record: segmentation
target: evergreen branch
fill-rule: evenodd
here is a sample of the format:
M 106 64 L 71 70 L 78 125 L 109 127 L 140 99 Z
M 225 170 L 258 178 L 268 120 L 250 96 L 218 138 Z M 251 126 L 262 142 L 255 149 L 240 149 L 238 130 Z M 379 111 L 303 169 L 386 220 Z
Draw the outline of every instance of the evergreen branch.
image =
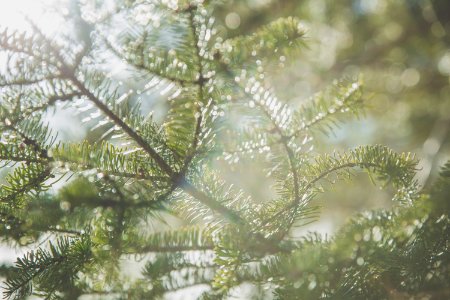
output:
M 189 154 L 193 139 L 192 135 L 195 130 L 195 126 L 197 118 L 196 115 L 197 106 L 192 103 L 193 99 L 197 98 L 197 86 L 192 86 L 188 88 L 186 87 L 181 90 L 180 94 L 175 97 L 168 98 L 170 107 L 166 117 L 162 126 L 166 137 L 167 144 L 178 156 L 180 163 L 180 170 L 183 169 L 184 161 Z
M 291 17 L 286 18 L 281 18 L 269 24 L 264 26 L 251 35 L 247 36 L 241 36 L 226 40 L 219 50 L 220 55 L 224 63 L 233 67 L 241 67 L 242 64 L 248 61 L 250 57 L 272 57 L 276 51 L 279 56 L 288 55 L 294 50 L 303 44 L 303 38 L 305 33 L 300 24 L 299 19 Z M 232 51 L 237 48 L 239 51 Z
M 12 131 L 21 137 L 23 140 L 24 147 L 29 146 L 43 159 L 48 160 L 49 158 L 47 151 L 48 147 L 54 143 L 55 139 L 51 134 L 48 125 L 43 125 L 40 121 L 35 119 L 17 120 L 10 121 L 7 117 L 3 123 L 4 128 Z M 50 145 L 46 145 L 47 142 Z
M 104 176 L 103 179 L 106 183 L 113 187 L 115 194 L 117 194 L 119 199 L 118 204 L 118 209 L 115 211 L 116 215 L 116 221 L 113 226 L 112 235 L 110 236 L 110 240 L 113 247 L 112 250 L 112 254 L 114 259 L 118 259 L 122 253 L 123 243 L 123 234 L 125 230 L 126 226 L 124 222 L 127 207 L 125 205 L 127 201 L 126 197 L 114 180 L 113 180 L 108 176 Z
M 187 288 L 194 287 L 200 285 L 210 285 L 210 279 L 205 279 L 201 278 L 192 282 L 184 283 L 177 284 L 173 283 L 173 287 L 169 282 L 168 286 L 164 286 L 163 284 L 153 285 L 151 289 L 142 288 L 142 286 L 145 286 L 145 282 L 140 282 L 139 288 L 129 292 L 126 294 L 132 297 L 134 296 L 137 299 L 157 299 L 166 293 L 173 292 L 177 292 Z
M 32 195 L 32 201 L 26 203 L 21 207 L 12 207 L 0 204 L 0 219 L 4 221 L 0 229 L 0 237 L 8 241 L 15 241 L 22 246 L 36 242 L 40 235 L 48 233 L 61 233 L 73 235 L 79 235 L 82 233 L 72 229 L 68 229 L 69 225 L 59 225 L 63 214 L 59 209 L 60 205 L 59 201 L 54 201 L 54 199 L 50 199 L 48 194 L 41 195 Z
M 81 231 L 70 229 L 61 228 L 57 226 L 50 226 L 45 224 L 31 223 L 29 216 L 25 217 L 26 216 L 17 217 L 17 210 L 13 210 L 6 207 L 0 207 L 0 216 L 4 223 L 7 228 L 6 233 L 18 230 L 16 231 L 18 232 L 7 236 L 12 237 L 18 241 L 20 237 L 27 236 L 28 234 L 32 235 L 36 232 L 41 234 L 44 233 L 60 233 L 79 236 L 83 234 Z M 25 208 L 29 210 L 29 207 Z
M 194 21 L 195 15 L 194 10 L 189 10 L 189 24 L 193 38 L 198 76 L 197 82 L 198 90 L 198 98 L 200 103 L 204 104 L 204 96 L 203 91 L 205 82 L 202 60 L 200 45 L 200 40 L 198 35 L 196 31 L 195 20 Z M 185 158 L 183 165 L 182 172 L 186 171 L 195 155 L 199 140 L 199 136 L 201 131 L 201 127 L 203 118 L 201 111 L 201 104 L 197 104 L 196 120 L 195 131 L 194 131 L 190 149 L 188 150 L 189 152 Z
M 67 229 L 56 227 L 51 226 L 41 231 L 46 232 L 63 233 L 72 235 L 81 236 L 83 233 L 80 231 L 71 229 Z
M 352 168 L 359 167 L 367 170 L 369 173 L 373 172 L 381 180 L 387 183 L 392 182 L 396 188 L 400 190 L 414 185 L 413 179 L 415 172 L 416 162 L 410 154 L 397 154 L 385 147 L 381 146 L 369 146 L 358 148 L 342 155 L 336 154 L 335 157 L 327 156 L 316 158 L 315 164 L 307 165 L 304 171 L 308 176 L 314 178 L 305 183 L 301 190 L 302 195 L 310 193 L 312 188 L 321 180 L 333 173 Z M 280 217 L 288 211 L 297 207 L 301 199 L 299 198 L 292 202 L 263 222 L 265 224 Z
M 44 291 L 50 295 L 70 284 L 77 276 L 78 271 L 82 269 L 92 258 L 91 249 L 91 243 L 87 236 L 83 235 L 81 239 L 73 240 L 66 238 L 59 238 L 56 245 L 50 242 L 49 247 L 50 251 L 40 248 L 38 250 L 27 253 L 23 258 L 18 258 L 12 275 L 6 282 L 4 296 L 11 299 L 21 299 L 31 294 L 33 287 L 31 286 L 35 283 L 36 289 Z
M 293 122 L 297 128 L 293 132 L 288 135 L 288 139 L 296 138 L 302 133 L 317 127 L 321 130 L 326 133 L 327 130 L 332 130 L 332 126 L 327 124 L 327 122 L 334 125 L 333 118 L 331 117 L 336 117 L 340 114 L 351 112 L 357 116 L 362 107 L 363 102 L 361 97 L 362 93 L 362 88 L 361 79 L 347 84 L 344 82 L 337 82 L 325 91 L 314 96 L 312 100 L 307 103 L 299 110 L 294 115 Z
M 201 2 L 199 1 L 183 0 L 175 2 L 170 2 L 163 0 L 153 0 L 152 4 L 154 9 L 159 12 L 164 11 L 168 11 L 176 16 L 187 13 L 192 10 L 196 10 L 199 7 L 203 7 L 203 4 L 208 4 L 212 1 L 209 0 Z M 126 4 L 129 8 L 137 8 L 140 6 L 144 6 L 148 4 L 146 0 L 135 0 Z
M 52 64 L 51 58 L 45 50 L 47 50 L 47 44 L 33 36 L 31 37 L 27 37 L 25 32 L 19 34 L 18 32 L 8 33 L 8 28 L 5 28 L 1 34 L 0 32 L 0 49 L 4 51 L 10 51 L 14 53 L 21 53 L 26 55 L 30 57 L 36 57 L 50 64 Z
M 55 75 L 50 75 L 40 78 L 32 79 L 28 79 L 22 78 L 24 79 L 19 79 L 11 81 L 3 81 L 5 82 L 0 81 L 0 87 L 8 87 L 17 85 L 20 86 L 30 85 L 34 85 L 41 82 L 46 81 L 57 79 L 59 79 L 59 76 Z
M 443 295 L 448 287 L 446 280 L 450 258 L 448 254 L 449 224 L 448 212 L 443 214 L 443 207 L 434 207 L 428 205 L 436 201 L 425 196 L 412 206 L 392 211 L 366 212 L 353 219 L 338 232 L 331 241 L 323 241 L 317 238 L 306 241 L 288 257 L 280 261 L 280 279 L 284 280 L 277 292 L 282 299 L 300 295 L 306 298 L 317 298 L 324 292 L 330 297 L 340 298 L 373 299 L 392 297 L 396 298 L 401 297 Z M 300 278 L 306 278 L 312 271 L 317 282 L 329 281 L 330 286 L 310 289 L 307 281 L 294 287 L 291 283 Z M 445 188 L 449 188 L 448 183 Z
M 40 192 L 50 187 L 45 185 L 45 181 L 55 176 L 51 174 L 51 169 L 48 164 L 49 158 L 45 144 L 50 138 L 48 126 L 44 126 L 39 122 L 32 121 L 27 120 L 19 124 L 14 124 L 10 121 L 4 120 L 4 127 L 14 132 L 23 138 L 24 149 L 26 145 L 31 146 L 34 153 L 34 160 L 40 158 L 39 162 L 31 164 L 29 160 L 27 165 L 22 165 L 14 170 L 13 174 L 8 174 L 6 179 L 10 186 L 2 186 L 0 193 L 0 200 L 12 207 L 17 207 L 21 205 L 22 198 L 33 191 Z
M 145 243 L 141 246 L 133 247 L 129 253 L 167 252 L 171 252 L 174 253 L 182 251 L 195 251 L 212 250 L 214 247 L 211 237 L 207 232 L 198 228 L 183 228 L 180 230 L 157 233 L 151 235 L 145 238 Z
M 0 267 L 0 274 L 7 274 L 5 297 L 20 299 L 33 295 L 48 299 L 74 299 L 86 294 L 111 298 L 151 299 L 201 283 L 208 287 L 202 299 L 223 299 L 245 281 L 279 299 L 308 299 L 331 298 L 374 299 L 416 297 L 445 297 L 449 290 L 449 193 L 450 163 L 446 167 L 431 194 L 416 198 L 416 161 L 408 154 L 397 154 L 382 146 L 361 147 L 341 154 L 313 156 L 312 149 L 302 149 L 316 131 L 329 132 L 341 121 L 341 114 L 351 112 L 358 116 L 362 104 L 360 82 L 339 83 L 293 112 L 267 89 L 262 67 L 274 57 L 283 65 L 292 47 L 302 45 L 304 33 L 297 18 L 284 18 L 265 26 L 249 37 L 209 40 L 217 34 L 208 8 L 223 0 L 136 0 L 123 3 L 109 23 L 88 24 L 82 2 L 74 1 L 70 14 L 78 43 L 70 37 L 47 38 L 32 22 L 34 36 L 0 33 L 0 49 L 6 57 L 6 75 L 0 75 L 0 89 L 4 90 L 0 112 L 1 129 L 0 160 L 17 168 L 6 177 L 7 185 L 0 187 L 0 235 L 7 240 L 29 245 L 45 233 L 45 237 L 57 240 L 46 250 L 40 248 L 18 259 L 15 269 Z M 384 184 L 392 184 L 397 191 L 394 200 L 408 204 L 388 212 L 368 213 L 355 219 L 331 239 L 309 234 L 298 242 L 285 238 L 297 220 L 299 226 L 311 220 L 316 208 L 309 205 L 330 181 L 349 178 L 362 168 Z M 259 107 L 248 114 L 252 119 L 236 126 L 242 144 L 233 136 L 225 140 L 238 149 L 225 155 L 261 150 L 270 183 L 275 182 L 276 198 L 269 202 L 255 201 L 244 190 L 223 180 L 222 173 L 207 155 L 214 152 L 221 128 L 220 114 L 245 93 L 251 98 L 244 108 Z M 56 137 L 34 116 L 43 113 L 58 100 L 74 102 L 74 106 L 87 116 L 84 121 L 104 118 L 90 129 L 109 126 L 101 140 L 110 135 L 119 142 L 63 144 L 53 147 Z M 142 89 L 147 93 L 160 91 L 170 101 L 169 110 L 162 126 L 143 116 L 145 109 L 139 106 Z M 167 232 L 154 232 L 141 227 L 151 221 L 168 202 L 170 216 L 181 216 L 186 223 L 200 224 L 200 228 L 183 227 Z M 143 272 L 144 277 L 131 283 L 122 281 L 120 259 L 131 259 L 134 255 L 151 257 Z M 106 58 L 112 56 L 122 59 L 132 67 L 126 75 L 136 80 L 123 83 L 110 80 Z M 51 171 L 79 173 L 55 194 L 44 194 Z M 110 1 L 98 1 L 95 8 L 110 10 Z M 119 34 L 117 24 L 123 25 L 129 21 L 128 29 Z M 88 234 L 76 229 L 90 226 L 95 232 Z M 243 92 L 238 88 L 243 80 L 246 84 Z M 86 268 L 95 257 L 96 265 Z M 164 215 L 156 221 L 166 222 Z
M 274 127 L 274 131 L 280 136 L 280 142 L 283 146 L 287 154 L 291 172 L 293 177 L 292 179 L 294 188 L 294 201 L 296 202 L 300 201 L 299 184 L 299 176 L 297 170 L 297 166 L 295 162 L 297 161 L 294 152 L 289 145 L 289 137 L 285 135 L 284 130 L 282 127 L 284 124 L 284 122 L 277 121 L 280 119 L 278 118 L 273 119 L 273 114 L 268 110 L 266 105 L 264 105 L 257 101 L 257 106 L 261 108 L 264 113 L 271 121 Z M 282 118 L 284 119 L 290 119 L 289 118 Z M 289 121 L 284 121 L 287 122 Z
M 244 282 L 247 282 L 263 284 L 268 283 L 267 278 L 275 278 L 275 282 L 272 283 L 276 284 L 279 283 L 278 278 L 283 276 L 283 271 L 280 263 L 284 261 L 290 256 L 285 254 L 278 254 L 276 255 L 270 255 L 262 258 L 255 261 L 246 261 L 239 266 L 236 270 L 236 279 L 235 285 L 238 285 Z M 301 270 L 298 270 L 298 273 L 301 273 Z
M 230 210 L 206 195 L 206 194 L 195 188 L 192 184 L 187 181 L 185 177 L 175 173 L 171 168 L 157 152 L 137 133 L 122 120 L 115 115 L 105 104 L 86 88 L 82 82 L 77 79 L 74 75 L 67 75 L 70 80 L 74 83 L 85 96 L 89 99 L 109 118 L 118 126 L 124 130 L 137 144 L 143 148 L 163 171 L 170 177 L 174 185 L 180 187 L 187 193 L 200 201 L 215 211 L 219 212 L 224 217 L 233 223 L 239 224 L 242 226 L 246 224 L 236 212 Z
M 227 161 L 233 161 L 233 158 L 239 157 L 243 155 L 249 154 L 260 153 L 258 154 L 266 153 L 271 150 L 275 147 L 281 144 L 283 146 L 284 139 L 269 133 L 275 133 L 273 132 L 268 132 L 266 129 L 265 132 L 257 132 L 259 133 L 251 132 L 244 132 L 244 134 L 250 136 L 243 140 L 247 140 L 246 141 L 235 146 L 231 149 L 227 149 L 223 151 L 218 151 L 217 154 L 221 154 L 223 158 Z M 287 140 L 288 146 L 290 141 L 291 140 Z
M 279 137 L 269 144 L 264 138 L 259 139 L 266 141 L 258 143 L 256 147 L 252 144 L 251 147 L 243 147 L 242 150 L 247 151 L 251 149 L 262 147 L 270 147 L 278 143 L 282 145 L 286 153 L 290 171 L 292 175 L 293 197 L 293 201 L 297 203 L 301 201 L 300 188 L 300 178 L 297 169 L 297 158 L 294 151 L 289 144 L 291 138 L 288 134 L 291 123 L 291 112 L 288 106 L 278 101 L 276 96 L 272 95 L 271 91 L 265 90 L 259 82 L 254 80 L 249 80 L 244 92 L 253 97 L 251 101 L 252 106 L 258 107 L 273 127 L 265 134 L 277 134 Z M 263 225 L 267 224 L 263 221 Z M 258 135 L 259 138 L 262 135 Z
M 186 79 L 175 77 L 161 71 L 162 67 L 161 66 L 150 68 L 147 63 L 146 65 L 142 60 L 138 62 L 133 61 L 132 59 L 125 56 L 109 41 L 105 38 L 103 38 L 103 41 L 107 47 L 114 55 L 120 59 L 125 61 L 133 67 L 137 69 L 156 76 L 169 81 L 179 84 L 180 86 L 184 86 L 194 84 L 198 81 L 193 81 Z
M 285 251 L 284 247 L 274 243 L 261 231 L 259 226 L 256 226 L 259 217 L 258 212 L 260 208 L 251 201 L 252 199 L 240 189 L 235 188 L 232 184 L 228 184 L 218 176 L 215 172 L 212 172 L 205 167 L 194 172 L 199 177 L 193 177 L 192 180 L 199 183 L 199 189 L 207 191 L 207 196 L 214 199 L 223 206 L 232 211 L 238 212 L 242 219 L 242 223 L 234 222 L 230 224 L 237 225 L 238 235 L 242 238 L 242 242 L 249 247 L 256 248 L 262 252 L 275 253 L 273 252 Z M 183 218 L 193 223 L 202 222 L 206 223 L 208 230 L 212 232 L 224 230 L 229 227 L 223 223 L 227 218 L 217 218 L 216 213 L 221 213 L 216 210 L 212 210 L 206 205 L 194 197 L 185 197 L 181 194 L 175 195 L 178 199 L 175 203 L 175 211 Z
M 19 162 L 34 163 L 41 163 L 46 159 L 43 159 L 33 151 L 29 151 L 24 145 L 6 144 L 0 143 L 0 160 L 9 161 Z
M 43 184 L 47 179 L 51 177 L 50 171 L 45 165 L 39 164 L 34 164 L 26 167 L 23 166 L 16 168 L 13 173 L 8 175 L 6 179 L 9 184 L 8 186 L 3 185 L 0 191 L 0 202 L 5 203 L 12 207 L 18 207 L 20 204 L 20 197 L 25 195 L 33 190 L 38 191 L 44 190 L 48 187 Z
M 245 228 L 247 224 L 244 219 L 240 215 L 240 214 L 233 210 L 228 208 L 215 200 L 215 199 L 209 196 L 203 192 L 199 190 L 183 178 L 180 180 L 180 185 L 185 192 L 211 209 L 221 215 L 232 223 L 237 225 L 240 227 Z
M 52 149 L 52 157 L 54 161 L 59 162 L 76 164 L 77 168 L 86 169 L 95 169 L 107 175 L 119 177 L 157 181 L 168 181 L 167 177 L 151 174 L 151 171 L 145 163 L 143 158 L 139 151 L 135 151 L 127 153 L 131 149 L 120 149 L 107 142 L 92 145 L 86 142 L 79 144 L 62 144 Z
M 82 82 L 77 79 L 73 74 L 69 78 L 80 91 L 82 93 L 91 101 L 111 120 L 118 126 L 123 129 L 125 133 L 131 137 L 139 146 L 143 148 L 163 171 L 171 177 L 174 178 L 175 176 L 174 172 L 170 167 L 163 159 L 142 137 L 126 124 L 123 120 L 119 118 L 99 99 L 91 92 L 86 88 Z
M 209 269 L 213 270 L 218 267 L 211 261 L 206 262 L 204 261 L 189 258 L 184 255 L 180 255 L 180 253 L 171 253 L 168 255 L 166 254 L 157 256 L 155 261 L 149 261 L 144 268 L 143 273 L 144 276 L 152 280 L 159 279 L 164 276 L 171 277 L 175 277 L 173 273 L 184 273 L 190 270 L 194 270 L 198 272 L 203 271 Z
M 64 93 L 60 95 L 53 95 L 49 97 L 48 96 L 48 101 L 45 106 L 45 107 L 54 105 L 56 102 L 57 101 L 62 101 L 62 102 L 74 100 L 72 99 L 83 96 L 84 95 L 78 92 L 72 92 L 70 93 Z
M 291 172 L 293 177 L 292 179 L 294 188 L 294 201 L 298 203 L 300 200 L 300 196 L 299 187 L 300 189 L 299 182 L 299 176 L 297 170 L 297 166 L 295 163 L 296 160 L 295 155 L 293 151 L 289 146 L 286 140 L 282 136 L 283 142 L 283 144 L 288 156 L 289 163 L 291 168 Z
M 197 251 L 214 250 L 213 246 L 146 246 L 139 249 L 134 249 L 130 252 L 128 253 L 124 252 L 127 254 L 152 253 L 150 252 L 169 253 L 176 253 L 188 251 Z
M 255 130 L 257 134 L 253 133 L 249 133 L 250 136 L 245 138 L 245 142 L 234 150 L 226 150 L 224 153 L 226 161 L 241 154 L 252 153 L 256 150 L 262 153 L 271 150 L 273 146 L 281 144 L 287 152 L 290 165 L 291 173 L 294 174 L 293 170 L 294 154 L 294 150 L 290 144 L 291 138 L 290 133 L 292 125 L 292 115 L 291 108 L 286 104 L 281 103 L 274 94 L 272 89 L 266 89 L 262 83 L 254 77 L 251 77 L 246 83 L 245 87 L 241 87 L 244 93 L 252 98 L 246 105 L 251 108 L 258 107 L 266 118 L 272 124 L 273 128 L 263 128 Z M 230 69 L 230 65 L 222 62 L 221 65 L 232 78 L 235 78 L 233 70 Z M 279 134 L 278 138 L 273 137 L 274 133 Z
M 239 224 L 239 225 L 244 227 L 245 223 L 241 217 L 235 212 L 230 210 L 194 187 L 191 183 L 189 183 L 183 175 L 175 173 L 172 169 L 160 155 L 136 132 L 130 127 L 111 110 L 84 85 L 73 73 L 74 69 L 67 64 L 58 50 L 50 46 L 50 50 L 55 56 L 59 63 L 58 70 L 59 68 L 61 78 L 71 81 L 79 90 L 79 91 L 98 107 L 104 114 L 118 126 L 131 138 L 148 153 L 158 166 L 162 170 L 170 177 L 174 185 L 180 187 L 187 193 L 202 202 L 213 210 L 218 212 L 224 217 L 233 223 Z M 33 28 L 40 37 L 50 45 L 52 44 L 41 31 L 32 23 Z
M 118 180 L 111 178 L 106 174 L 96 177 L 93 183 L 89 182 L 85 177 L 79 177 L 74 180 L 60 192 L 59 201 L 68 202 L 73 210 L 78 207 L 92 209 L 99 207 L 117 210 L 129 210 L 143 209 L 144 213 L 149 211 L 145 209 L 159 210 L 163 207 L 162 203 L 167 200 L 168 194 L 161 191 L 154 191 L 146 186 L 142 186 L 142 191 L 139 186 L 135 189 L 135 184 L 122 188 L 121 194 L 126 197 L 126 201 L 120 201 L 115 193 L 107 193 L 100 195 L 98 194 L 106 188 L 105 183 L 111 185 L 112 181 L 117 186 L 123 186 L 123 181 Z M 142 200 L 137 202 L 136 196 Z
M 33 115 L 37 112 L 43 112 L 58 101 L 62 102 L 72 100 L 77 97 L 83 96 L 79 93 L 74 91 L 62 81 L 57 82 L 48 82 L 48 85 L 35 85 L 32 87 L 25 89 L 10 88 L 5 90 L 4 97 L 5 101 L 0 107 L 0 117 L 5 119 L 3 122 L 5 128 L 14 131 L 25 139 L 22 132 L 18 132 L 23 126 L 33 135 L 39 130 L 42 132 L 48 131 L 47 126 L 41 126 Z M 45 95 L 49 93 L 49 88 L 53 92 L 49 95 Z M 25 125 L 32 123 L 30 127 Z M 45 101 L 40 100 L 43 97 Z
M 64 93 L 60 95 L 52 95 L 47 98 L 47 102 L 41 105 L 32 107 L 22 112 L 22 118 L 27 117 L 32 115 L 37 112 L 42 111 L 44 111 L 51 106 L 56 105 L 54 104 L 58 101 L 64 102 L 73 100 L 75 98 L 80 97 L 83 95 L 82 94 L 75 92 L 71 92 L 73 93 Z

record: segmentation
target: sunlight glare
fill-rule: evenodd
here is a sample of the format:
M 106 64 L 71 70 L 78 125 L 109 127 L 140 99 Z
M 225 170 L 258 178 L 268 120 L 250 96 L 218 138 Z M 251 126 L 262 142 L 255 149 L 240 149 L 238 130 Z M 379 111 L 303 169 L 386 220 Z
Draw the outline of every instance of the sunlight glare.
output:
M 26 20 L 28 18 L 38 25 L 45 33 L 52 33 L 56 31 L 63 20 L 57 17 L 55 13 L 57 9 L 57 4 L 67 3 L 67 1 L 59 0 L 0 0 L 0 30 L 7 28 L 23 31 L 28 30 L 30 26 Z M 64 10 L 62 13 L 65 14 Z

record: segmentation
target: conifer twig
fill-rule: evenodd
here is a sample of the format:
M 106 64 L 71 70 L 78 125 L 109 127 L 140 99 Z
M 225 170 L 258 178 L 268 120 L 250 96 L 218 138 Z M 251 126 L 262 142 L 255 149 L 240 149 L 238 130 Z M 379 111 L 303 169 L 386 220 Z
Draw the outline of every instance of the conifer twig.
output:
M 194 16 L 195 18 L 194 9 L 188 10 L 189 18 L 189 25 L 193 38 L 198 76 L 198 79 L 196 80 L 196 84 L 198 88 L 198 97 L 200 103 L 204 103 L 204 96 L 203 92 L 205 81 L 204 74 L 203 70 L 202 57 L 200 53 L 200 42 L 199 37 L 196 31 Z M 188 152 L 187 156 L 185 158 L 182 169 L 185 173 L 195 155 L 199 137 L 201 130 L 201 125 L 203 118 L 201 112 L 201 105 L 197 103 L 196 121 L 191 147 Z
M 244 225 L 245 221 L 235 212 L 227 208 L 208 196 L 203 192 L 194 187 L 191 183 L 188 182 L 184 176 L 174 172 L 171 168 L 157 152 L 137 133 L 131 128 L 113 112 L 91 92 L 86 88 L 82 82 L 77 79 L 74 75 L 69 73 L 66 64 L 63 67 L 65 77 L 72 81 L 75 86 L 109 118 L 135 141 L 146 152 L 147 152 L 156 163 L 171 179 L 173 184 L 179 187 L 192 196 L 215 211 L 223 215 L 227 219 L 233 223 Z

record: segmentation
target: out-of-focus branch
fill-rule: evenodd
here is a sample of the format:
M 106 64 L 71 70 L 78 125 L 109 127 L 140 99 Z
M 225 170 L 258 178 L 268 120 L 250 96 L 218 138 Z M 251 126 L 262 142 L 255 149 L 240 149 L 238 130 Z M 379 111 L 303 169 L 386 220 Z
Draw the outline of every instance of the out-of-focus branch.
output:
M 418 178 L 419 183 L 422 188 L 428 186 L 430 183 L 432 171 L 436 168 L 437 161 L 438 155 L 441 149 L 443 144 L 447 138 L 450 132 L 450 117 L 446 117 L 437 120 L 434 125 L 428 137 L 425 141 L 422 147 L 423 159 L 421 163 L 422 167 L 421 171 L 419 171 Z

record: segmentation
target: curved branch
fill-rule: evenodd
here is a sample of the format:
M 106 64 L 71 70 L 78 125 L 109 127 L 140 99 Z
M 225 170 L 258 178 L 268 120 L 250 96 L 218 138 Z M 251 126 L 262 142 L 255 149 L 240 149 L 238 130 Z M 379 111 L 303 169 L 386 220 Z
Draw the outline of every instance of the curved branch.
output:
M 195 52 L 198 76 L 197 84 L 198 88 L 198 95 L 200 102 L 204 102 L 204 97 L 203 92 L 205 80 L 203 73 L 202 57 L 200 53 L 201 52 L 199 44 L 199 37 L 196 32 L 194 17 L 194 10 L 189 10 L 189 26 L 191 30 L 193 37 L 193 41 Z M 198 116 L 196 124 L 190 152 L 186 157 L 184 163 L 183 170 L 185 171 L 190 163 L 194 157 L 196 149 L 198 145 L 198 140 L 201 129 L 202 117 L 201 110 L 201 106 L 198 105 L 197 110 Z
M 319 181 L 332 173 L 342 169 L 355 167 L 365 165 L 366 168 L 375 167 L 379 166 L 378 165 L 371 163 L 346 163 L 323 172 L 320 174 L 315 178 L 306 184 L 304 188 L 302 190 L 305 192 L 311 188 Z M 293 201 L 288 205 L 269 218 L 264 221 L 263 224 L 265 224 L 277 218 L 281 217 L 282 214 L 296 207 L 299 203 L 300 198 L 299 198 Z

